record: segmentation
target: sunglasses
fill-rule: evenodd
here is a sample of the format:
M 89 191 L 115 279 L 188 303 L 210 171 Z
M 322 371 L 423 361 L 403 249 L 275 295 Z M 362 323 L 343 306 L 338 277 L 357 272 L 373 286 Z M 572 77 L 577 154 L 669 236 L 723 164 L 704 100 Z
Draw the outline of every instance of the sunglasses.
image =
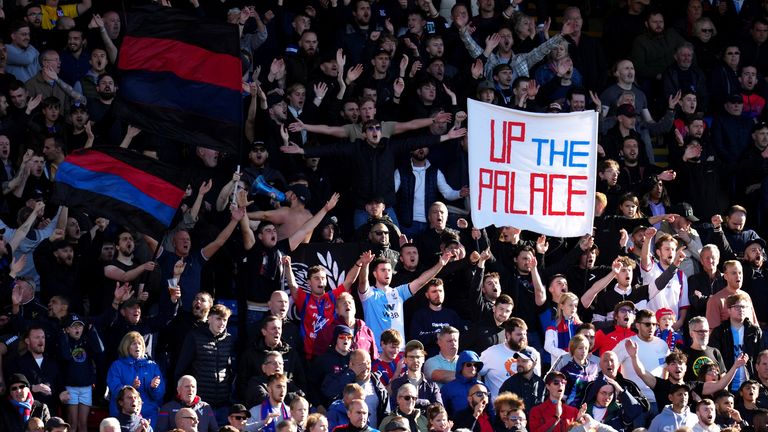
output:
M 714 29 L 708 28 L 704 29 L 703 27 L 700 31 L 703 33 L 714 33 Z
M 417 396 L 406 395 L 402 395 L 401 398 L 407 401 L 416 400 L 417 398 Z
M 236 420 L 241 421 L 245 420 L 248 418 L 244 415 L 232 415 L 231 417 Z
M 21 385 L 12 386 L 10 387 L 10 391 L 17 391 L 22 390 L 27 387 L 26 386 L 26 385 L 21 384 Z
M 367 129 L 367 131 L 381 131 L 381 126 L 369 126 Z
M 353 339 L 352 335 L 344 334 L 340 334 L 338 337 L 338 339 L 350 340 Z
M 468 362 L 464 364 L 463 367 L 467 368 L 472 367 L 476 368 L 478 367 L 477 363 L 472 362 Z
M 489 393 L 484 391 L 477 391 L 472 394 L 476 397 L 485 397 L 489 396 Z

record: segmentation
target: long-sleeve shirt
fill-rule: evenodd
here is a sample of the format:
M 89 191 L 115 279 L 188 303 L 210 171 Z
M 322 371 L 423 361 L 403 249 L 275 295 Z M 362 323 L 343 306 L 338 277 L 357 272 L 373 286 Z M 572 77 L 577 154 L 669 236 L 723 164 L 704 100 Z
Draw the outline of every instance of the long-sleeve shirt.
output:
M 428 160 L 425 166 L 417 167 L 411 163 L 412 172 L 416 179 L 414 184 L 413 205 L 413 220 L 426 223 L 427 221 L 425 210 L 425 183 L 427 170 L 431 165 Z M 453 201 L 460 198 L 460 191 L 452 189 L 447 182 L 443 173 L 438 169 L 437 176 L 437 188 L 446 200 Z M 399 169 L 394 172 L 394 178 L 395 192 L 399 191 L 401 184 L 401 179 Z
M 485 77 L 489 79 L 492 77 L 493 69 L 500 64 L 509 64 L 513 72 L 513 80 L 519 77 L 528 77 L 531 68 L 544 58 L 554 47 L 566 40 L 561 35 L 555 35 L 528 53 L 514 54 L 508 59 L 503 58 L 495 52 L 490 55 L 485 63 L 484 71 Z M 480 46 L 472 37 L 467 30 L 459 32 L 462 40 L 473 59 L 482 55 L 484 50 Z
M 40 66 L 38 62 L 39 51 L 31 45 L 24 49 L 10 43 L 7 47 L 7 61 L 6 72 L 12 74 L 18 79 L 24 82 L 28 81 L 40 71 Z

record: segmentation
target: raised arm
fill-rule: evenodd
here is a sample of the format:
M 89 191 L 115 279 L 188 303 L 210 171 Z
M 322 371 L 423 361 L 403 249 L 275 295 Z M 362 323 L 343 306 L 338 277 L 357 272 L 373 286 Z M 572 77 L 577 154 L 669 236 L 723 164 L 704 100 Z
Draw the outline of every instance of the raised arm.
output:
M 245 217 L 245 208 L 235 208 L 231 210 L 231 220 L 227 225 L 212 242 L 205 246 L 202 250 L 203 258 L 208 259 L 214 255 L 226 242 L 233 232 L 235 228 L 240 222 L 241 219 Z
M 314 125 L 306 124 L 298 120 L 288 126 L 291 132 L 299 132 L 303 130 L 308 132 L 331 136 L 338 138 L 347 138 L 350 136 L 344 127 L 323 125 Z
M 536 306 L 543 306 L 547 299 L 546 291 L 541 279 L 537 266 L 538 265 L 536 257 L 534 256 L 531 264 L 532 268 L 531 273 L 534 290 L 534 298 Z
M 641 252 L 640 256 L 641 260 L 641 267 L 644 269 L 650 269 L 653 263 L 651 247 L 654 238 L 657 231 L 655 227 L 650 227 L 645 230 L 644 235 L 644 243 Z
M 15 231 L 13 236 L 8 244 L 10 245 L 13 251 L 16 251 L 19 245 L 26 237 L 38 217 L 42 217 L 46 205 L 41 201 L 36 203 L 34 211 L 30 213 L 30 214 L 23 224 Z
M 436 123 L 442 123 L 451 122 L 452 114 L 448 112 L 441 112 L 433 118 L 432 117 L 416 119 L 406 122 L 399 122 L 395 123 L 394 134 L 399 134 L 417 129 L 426 128 Z
M 714 382 L 705 382 L 703 385 L 703 395 L 701 396 L 711 395 L 718 391 L 725 389 L 731 382 L 740 368 L 746 365 L 749 359 L 749 355 L 742 353 L 734 362 L 731 368 L 716 381 Z
M 295 250 L 317 226 L 323 219 L 336 205 L 340 197 L 339 193 L 334 193 L 324 206 L 311 218 L 306 222 L 295 232 L 289 237 L 289 246 L 291 251 Z
M 366 254 L 360 259 L 362 266 L 360 269 L 358 281 L 358 293 L 363 294 L 367 291 L 368 287 L 368 282 L 369 266 L 373 259 L 373 255 L 368 255 Z
M 618 258 L 612 262 L 612 271 L 605 276 L 594 283 L 581 297 L 581 303 L 584 308 L 590 308 L 596 296 L 608 286 L 613 280 L 617 278 L 622 268 L 622 265 Z
M 298 288 L 293 270 L 291 264 L 291 257 L 285 254 L 282 258 L 283 271 L 286 277 L 286 283 L 290 290 L 291 298 L 295 300 L 297 295 Z
M 363 253 L 355 263 L 349 270 L 343 282 L 343 287 L 344 285 L 346 291 L 350 293 L 352 285 L 357 278 L 360 273 L 363 266 L 363 262 L 367 261 L 369 254 L 372 261 L 373 255 L 370 250 Z
M 646 371 L 642 363 L 639 361 L 637 353 L 638 347 L 634 341 L 627 339 L 625 342 L 625 348 L 631 360 L 634 369 L 636 373 L 642 380 L 642 381 L 652 389 L 655 388 L 656 382 L 656 377 Z
M 455 253 L 451 250 L 446 250 L 440 257 L 437 263 L 431 268 L 422 273 L 422 274 L 408 284 L 410 292 L 414 294 L 422 287 L 439 273 L 442 268 L 449 262 L 455 258 Z

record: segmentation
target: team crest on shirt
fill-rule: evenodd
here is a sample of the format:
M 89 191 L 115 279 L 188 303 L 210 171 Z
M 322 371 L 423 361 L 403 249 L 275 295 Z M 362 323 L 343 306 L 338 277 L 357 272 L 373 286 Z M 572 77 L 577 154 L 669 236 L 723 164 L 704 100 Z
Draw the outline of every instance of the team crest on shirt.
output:
M 701 367 L 702 367 L 707 364 L 714 363 L 708 356 L 700 356 L 695 359 L 693 363 L 692 369 L 693 369 L 694 376 L 698 377 Z

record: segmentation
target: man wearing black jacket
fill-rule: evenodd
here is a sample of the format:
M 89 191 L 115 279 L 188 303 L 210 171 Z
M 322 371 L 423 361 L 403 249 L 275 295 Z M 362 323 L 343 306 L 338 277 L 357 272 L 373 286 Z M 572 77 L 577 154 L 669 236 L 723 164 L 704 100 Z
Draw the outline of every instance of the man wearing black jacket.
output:
M 373 119 L 363 123 L 364 139 L 357 140 L 351 145 L 345 142 L 305 149 L 287 141 L 286 134 L 281 151 L 288 154 L 303 154 L 307 157 L 327 157 L 334 156 L 347 158 L 353 167 L 348 177 L 356 179 L 352 186 L 356 205 L 355 218 L 355 227 L 362 225 L 368 219 L 364 209 L 365 203 L 375 196 L 382 196 L 387 207 L 387 214 L 393 215 L 392 207 L 395 203 L 394 176 L 395 168 L 395 160 L 398 155 L 407 153 L 418 148 L 428 147 L 444 141 L 461 137 L 466 134 L 466 129 L 452 129 L 447 133 L 439 137 L 431 136 L 422 136 L 399 140 L 392 140 L 382 136 L 381 121 Z
M 342 393 L 345 386 L 351 383 L 358 383 L 364 390 L 370 388 L 370 394 L 365 394 L 364 400 L 370 404 L 369 397 L 376 398 L 376 411 L 371 411 L 369 405 L 369 424 L 373 424 L 378 425 L 390 411 L 388 392 L 381 381 L 379 373 L 371 373 L 371 359 L 369 353 L 364 350 L 358 349 L 351 353 L 348 368 L 327 377 L 324 383 L 323 392 L 331 398 L 338 398 Z M 370 386 L 366 385 L 369 381 Z

